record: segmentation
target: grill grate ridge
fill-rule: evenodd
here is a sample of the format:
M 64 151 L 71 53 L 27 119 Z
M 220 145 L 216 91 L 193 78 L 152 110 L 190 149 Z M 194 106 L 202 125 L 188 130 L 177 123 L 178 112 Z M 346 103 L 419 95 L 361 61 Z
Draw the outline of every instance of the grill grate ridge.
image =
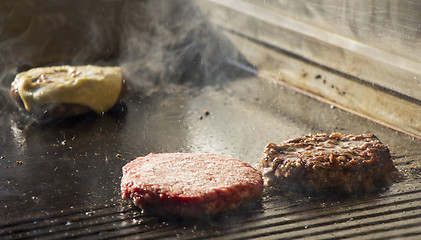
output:
M 250 236 L 254 238 L 269 236 L 274 235 L 279 235 L 287 233 L 294 233 L 286 238 L 293 238 L 300 239 L 310 237 L 317 240 L 319 235 L 324 235 L 332 233 L 339 233 L 345 231 L 361 229 L 361 228 L 373 226 L 377 226 L 389 223 L 395 224 L 397 223 L 401 223 L 407 220 L 420 219 L 421 221 L 421 213 L 418 214 L 404 217 L 397 217 L 388 219 L 362 223 L 358 223 L 350 225 L 351 220 L 344 219 L 337 221 L 328 221 L 328 222 L 310 225 L 303 225 L 303 224 L 289 228 L 285 228 L 281 230 L 267 231 L 264 233 L 258 235 L 256 234 Z M 371 233 L 370 231 L 359 231 L 358 234 L 349 234 L 342 236 L 341 234 L 340 238 L 347 237 L 356 237 L 365 235 Z M 354 219 L 351 221 L 365 220 L 369 220 L 370 216 L 367 217 L 363 216 L 362 217 Z M 276 227 L 280 225 L 275 225 L 273 226 L 268 226 L 262 229 L 268 230 L 272 227 Z M 407 209 L 408 210 L 418 210 L 419 208 L 418 206 L 417 208 Z M 318 228 L 328 228 L 324 230 L 315 230 Z M 337 226 L 335 228 L 331 228 L 332 224 Z M 419 221 L 414 225 L 420 226 Z M 344 224 L 347 224 L 347 226 L 339 227 Z M 297 234 L 297 232 L 304 232 L 306 233 Z M 408 226 L 412 226 L 415 224 L 408 224 Z M 311 231 L 304 231 L 307 229 L 311 229 Z M 400 228 L 405 230 L 405 226 Z M 293 223 L 299 223 L 298 221 Z M 336 239 L 339 236 L 335 236 Z
M 146 237 L 150 239 L 169 238 L 193 238 L 197 239 L 220 238 L 231 238 L 235 239 L 284 237 L 289 238 L 304 238 L 308 237 L 329 239 L 328 235 L 332 234 L 346 238 L 350 238 L 375 235 L 387 230 L 392 236 L 397 231 L 401 232 L 407 228 L 416 228 L 406 235 L 421 233 L 421 229 L 417 232 L 417 227 L 421 228 L 421 190 L 417 189 L 408 191 L 379 196 L 374 199 L 367 199 L 359 201 L 350 201 L 326 206 L 322 210 L 320 205 L 302 203 L 290 204 L 281 207 L 272 205 L 275 203 L 272 198 L 265 198 L 262 202 L 262 208 L 252 210 L 246 214 L 245 212 L 234 213 L 227 217 L 221 222 L 229 222 L 229 228 L 217 221 L 203 224 L 181 223 L 164 223 L 155 217 L 145 216 L 133 210 L 125 204 L 106 205 L 88 209 L 72 209 L 47 216 L 42 215 L 35 218 L 23 219 L 0 224 L 0 238 L 15 239 L 40 238 L 46 239 L 65 238 L 97 238 L 106 239 L 140 237 Z M 384 223 L 395 227 L 373 229 L 373 227 L 381 227 Z M 283 204 L 282 199 L 277 199 L 279 204 Z M 352 232 L 358 229 L 358 233 Z
M 315 218 L 326 219 L 324 218 L 331 217 L 333 213 L 337 216 L 344 214 L 349 214 L 367 211 L 382 208 L 386 208 L 397 205 L 401 205 L 418 201 L 421 201 L 421 197 L 419 198 L 409 199 L 402 201 L 393 201 L 387 204 L 380 204 L 372 205 L 368 207 L 357 208 L 349 210 L 346 209 L 344 210 L 332 212 L 327 209 L 323 209 L 322 214 L 320 214 L 320 209 L 294 209 L 293 213 L 289 212 L 281 213 L 282 214 L 277 213 L 271 214 L 274 212 L 272 208 L 269 216 L 265 216 L 261 218 L 255 219 L 249 221 L 239 222 L 237 225 L 242 227 L 231 232 L 231 233 L 247 231 L 251 231 L 274 226 L 278 226 L 278 223 L 274 223 L 262 227 L 250 226 L 247 224 L 254 225 L 258 222 L 274 221 L 272 219 L 282 219 L 286 217 L 303 213 L 306 213 L 307 217 L 300 218 L 295 221 L 291 220 L 282 221 L 283 224 L 287 224 L 305 221 L 311 220 Z M 366 217 L 371 217 L 380 216 L 385 213 L 377 213 L 375 214 L 366 215 Z M 393 211 L 396 212 L 403 211 L 407 210 L 408 211 L 413 209 L 411 208 Z M 346 218 L 342 220 L 346 222 L 350 218 Z

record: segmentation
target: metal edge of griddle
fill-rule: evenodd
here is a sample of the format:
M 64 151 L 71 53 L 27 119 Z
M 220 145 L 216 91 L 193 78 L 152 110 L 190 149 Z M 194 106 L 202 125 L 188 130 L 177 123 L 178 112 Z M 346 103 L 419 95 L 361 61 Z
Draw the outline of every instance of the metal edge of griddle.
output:
M 376 60 L 365 59 L 351 51 L 341 49 L 340 45 L 318 39 L 313 38 L 301 33 L 297 30 L 292 30 L 283 23 L 271 21 L 262 17 L 265 13 L 272 15 L 270 19 L 283 18 L 279 14 L 263 8 L 257 7 L 253 8 L 254 4 L 243 1 L 206 1 L 201 8 L 213 23 L 230 39 L 253 66 L 259 71 L 261 76 L 281 84 L 286 84 L 302 93 L 373 121 L 421 140 L 421 126 L 418 120 L 421 116 L 421 100 L 398 90 L 383 86 L 372 79 L 368 80 L 355 74 L 355 69 L 351 71 L 336 69 L 314 56 L 307 56 L 303 53 L 289 48 L 288 40 L 295 39 L 302 42 L 305 47 L 318 49 L 313 52 L 323 51 L 335 53 L 345 51 L 354 61 L 361 60 L 366 68 L 373 65 L 370 69 L 384 68 L 388 70 L 379 72 L 389 76 L 383 76 L 389 78 L 394 74 L 398 78 L 398 73 L 391 72 L 392 67 L 378 66 Z M 410 71 L 402 73 L 402 68 L 395 71 L 404 75 L 406 80 L 410 80 L 412 85 L 415 80 L 407 77 L 412 76 Z M 240 9 L 232 8 L 236 4 L 241 4 Z M 414 85 L 412 91 L 416 92 L 418 86 Z M 322 37 L 325 30 L 315 29 L 321 32 Z M 248 23 L 253 24 L 249 28 L 245 27 Z M 377 104 L 364 104 L 365 102 L 375 103 Z

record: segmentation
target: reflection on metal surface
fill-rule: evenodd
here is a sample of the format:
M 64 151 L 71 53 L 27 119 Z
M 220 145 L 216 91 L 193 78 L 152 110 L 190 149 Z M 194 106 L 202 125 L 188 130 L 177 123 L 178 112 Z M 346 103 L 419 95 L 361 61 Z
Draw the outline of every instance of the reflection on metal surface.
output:
M 230 10 L 228 15 L 217 13 L 208 13 L 213 21 L 223 26 L 294 53 L 323 65 L 358 77 L 415 98 L 419 99 L 421 90 L 420 54 L 419 49 L 420 42 L 418 36 L 420 32 L 417 9 L 421 9 L 421 4 L 416 1 L 403 1 L 399 2 L 387 1 L 345 1 L 341 2 L 333 1 L 280 1 L 269 0 L 264 3 L 244 0 L 233 0 L 227 1 L 209 0 Z M 388 76 L 389 70 L 384 68 L 391 68 L 401 73 L 399 78 Z M 353 55 L 359 55 L 363 61 L 359 62 Z M 364 66 L 365 62 L 371 62 L 370 67 Z M 241 13 L 245 18 L 238 16 L 235 12 Z M 221 24 L 221 20 L 229 24 Z M 296 35 L 289 34 L 294 31 Z M 328 48 L 322 47 L 329 44 Z M 228 22 L 225 18 L 229 18 Z
M 263 76 L 289 84 L 321 99 L 332 102 L 336 105 L 372 119 L 411 135 L 421 137 L 421 77 L 419 69 L 421 62 L 412 49 L 418 49 L 419 41 L 415 36 L 419 30 L 414 24 L 415 14 L 409 7 L 421 8 L 421 4 L 409 1 L 405 4 L 382 4 L 389 1 L 375 1 L 363 2 L 347 1 L 339 3 L 332 1 L 315 2 L 301 1 L 266 1 L 262 4 L 253 1 L 241 0 L 219 1 L 214 0 L 199 3 L 205 15 L 226 34 L 239 50 L 258 71 Z M 391 42 L 379 41 L 379 37 L 374 35 L 378 29 L 383 29 L 384 38 L 397 40 Z M 386 26 L 377 25 L 385 22 L 392 22 L 394 31 L 388 31 Z M 340 22 L 329 22 L 330 17 L 341 20 Z M 390 12 L 391 16 L 382 14 L 382 10 Z M 396 27 L 403 23 L 402 30 Z
M 23 153 L 26 152 L 26 140 L 23 134 L 23 130 L 18 127 L 18 123 L 12 119 L 10 119 L 10 129 L 13 141 L 15 142 L 15 146 L 17 146 L 19 150 L 21 150 Z
M 10 147 L 5 159 L 12 163 L 19 159 L 25 162 L 24 166 L 0 167 L 0 186 L 7 194 L 0 197 L 6 208 L 0 208 L 0 236 L 18 240 L 23 237 L 49 237 L 100 238 L 105 237 L 184 238 L 214 238 L 299 237 L 318 236 L 322 237 L 399 236 L 419 234 L 421 188 L 417 173 L 420 157 L 420 141 L 345 112 L 262 79 L 255 78 L 227 79 L 224 89 L 210 86 L 198 89 L 181 86 L 179 92 L 153 95 L 140 101 L 137 96 L 128 97 L 126 114 L 106 114 L 102 117 L 86 116 L 44 127 L 33 127 L 26 129 L 24 135 L 17 135 L 18 140 L 23 136 L 27 146 L 25 154 L 21 152 L 11 130 L 11 120 L 0 126 L 0 134 L 10 141 L 1 142 L 0 146 L 8 143 Z M 350 133 L 374 132 L 384 143 L 389 145 L 393 156 L 402 156 L 394 160 L 404 179 L 377 194 L 357 199 L 326 199 L 285 192 L 279 193 L 268 191 L 264 195 L 261 206 L 239 211 L 208 222 L 171 221 L 144 215 L 121 200 L 119 189 L 122 165 L 139 156 L 151 152 L 208 151 L 238 158 L 253 164 L 257 163 L 266 144 L 309 133 L 335 131 Z M 207 108 L 211 113 L 200 121 L 199 116 Z M 2 113 L 0 117 L 7 120 L 13 117 Z
M 319 72 L 320 67 L 281 51 L 269 51 L 259 55 L 260 50 L 265 50 L 267 44 L 255 49 L 256 43 L 233 32 L 224 32 L 233 42 L 242 44 L 234 45 L 212 27 L 191 1 L 176 1 L 172 6 L 166 1 L 131 1 L 117 7 L 134 8 L 124 21 L 137 24 L 128 26 L 127 32 L 140 30 L 142 38 L 124 35 L 129 43 L 123 51 L 125 58 L 108 60 L 113 63 L 120 61 L 130 71 L 127 79 L 135 85 L 123 104 L 112 111 L 101 116 L 90 114 L 43 125 L 25 125 L 28 116 L 18 115 L 13 108 L 0 107 L 0 176 L 0 238 L 11 239 L 34 238 L 195 238 L 199 239 L 218 238 L 369 238 L 414 237 L 420 235 L 421 209 L 420 161 L 421 157 L 420 140 L 395 131 L 292 90 L 289 83 L 284 86 L 257 77 L 256 71 L 246 72 L 249 66 L 236 48 L 246 47 L 251 52 L 255 51 L 253 61 L 260 71 L 266 65 L 278 75 L 280 62 L 290 80 L 310 84 L 325 81 L 331 92 L 340 95 L 347 91 L 348 82 L 329 71 Z M 308 196 L 292 192 L 277 192 L 267 188 L 260 204 L 207 221 L 175 221 L 146 215 L 121 200 L 120 191 L 121 167 L 136 157 L 159 152 L 210 152 L 238 158 L 254 165 L 260 160 L 265 144 L 317 132 L 337 132 L 358 134 L 372 132 L 390 147 L 396 165 L 402 176 L 401 180 L 373 195 L 351 198 Z M 5 84 L 21 66 L 9 66 L 6 74 L 1 73 L 3 94 L 7 92 Z M 145 27 L 141 20 L 146 16 L 160 24 Z M 143 3 L 155 10 L 143 16 Z M 248 67 L 240 69 L 232 67 L 237 60 Z M 240 30 L 257 30 L 251 25 L 262 23 L 257 21 Z M 304 47 L 312 42 L 290 41 Z M 177 31 L 185 28 L 192 31 L 179 35 Z M 206 108 L 211 114 L 200 118 Z M 191 11 L 200 19 L 189 18 Z M 169 22 L 166 16 L 157 16 L 157 12 L 171 17 Z M 224 21 L 225 27 L 229 28 L 230 21 Z M 162 47 L 167 52 L 154 52 Z M 258 33 L 264 35 L 265 28 L 261 28 Z M 162 43 L 161 39 L 177 41 Z M 98 60 L 102 64 L 110 63 L 105 60 Z M 181 23 L 193 22 L 189 27 Z M 268 29 L 276 34 L 278 29 Z M 112 5 L 117 1 L 105 1 Z M 396 72 L 390 79 L 402 73 Z M 224 13 L 216 10 L 212 14 Z M 286 37 L 293 35 L 274 35 Z

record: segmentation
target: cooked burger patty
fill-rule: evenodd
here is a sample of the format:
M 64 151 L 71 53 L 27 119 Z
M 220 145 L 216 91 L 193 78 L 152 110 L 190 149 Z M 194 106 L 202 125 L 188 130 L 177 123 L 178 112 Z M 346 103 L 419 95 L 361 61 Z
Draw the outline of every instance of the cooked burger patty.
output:
M 332 190 L 336 192 L 351 193 L 367 193 L 375 191 L 379 186 L 393 182 L 397 176 L 397 169 L 394 167 L 388 147 L 382 144 L 375 135 L 371 134 L 355 135 L 343 135 L 339 133 L 333 133 L 329 135 L 324 134 L 308 135 L 302 137 L 288 140 L 280 144 L 271 143 L 266 146 L 263 157 L 258 168 L 263 172 L 265 184 L 269 186 L 280 186 L 297 187 L 301 190 L 306 190 L 311 192 L 328 191 Z
M 42 116 L 63 118 L 71 116 L 78 115 L 93 111 L 99 114 L 107 111 L 115 105 L 126 93 L 126 85 L 123 79 L 120 67 L 103 67 L 89 65 L 85 66 L 62 66 L 35 68 L 25 72 L 19 73 L 11 84 L 10 93 L 11 98 L 16 102 L 18 106 L 25 110 Z
M 150 154 L 145 157 L 140 157 L 123 166 L 123 176 L 121 182 L 122 198 L 131 201 L 146 212 L 151 212 L 163 216 L 174 216 L 186 218 L 198 218 L 206 216 L 215 216 L 244 204 L 252 202 L 260 198 L 263 190 L 263 182 L 261 174 L 250 165 L 242 161 L 212 154 L 176 153 L 165 153 L 161 154 Z

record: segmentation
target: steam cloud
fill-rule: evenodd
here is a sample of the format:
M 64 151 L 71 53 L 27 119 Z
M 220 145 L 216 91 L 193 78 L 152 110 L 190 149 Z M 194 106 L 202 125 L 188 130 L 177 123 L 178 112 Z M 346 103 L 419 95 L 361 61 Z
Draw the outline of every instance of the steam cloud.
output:
M 80 64 L 121 65 L 126 78 L 141 89 L 149 89 L 155 87 L 164 87 L 171 83 L 213 84 L 219 82 L 227 72 L 223 70 L 228 59 L 241 59 L 241 57 L 224 37 L 220 36 L 195 5 L 194 1 L 184 0 L 171 1 L 159 0 L 142 1 L 134 0 L 102 0 L 98 1 L 72 0 L 59 1 L 51 0 L 25 0 L 21 1 L 0 1 L 0 101 L 4 103 L 0 109 L 11 106 L 8 95 L 8 89 L 15 75 L 19 72 L 33 67 L 64 64 L 76 65 Z

